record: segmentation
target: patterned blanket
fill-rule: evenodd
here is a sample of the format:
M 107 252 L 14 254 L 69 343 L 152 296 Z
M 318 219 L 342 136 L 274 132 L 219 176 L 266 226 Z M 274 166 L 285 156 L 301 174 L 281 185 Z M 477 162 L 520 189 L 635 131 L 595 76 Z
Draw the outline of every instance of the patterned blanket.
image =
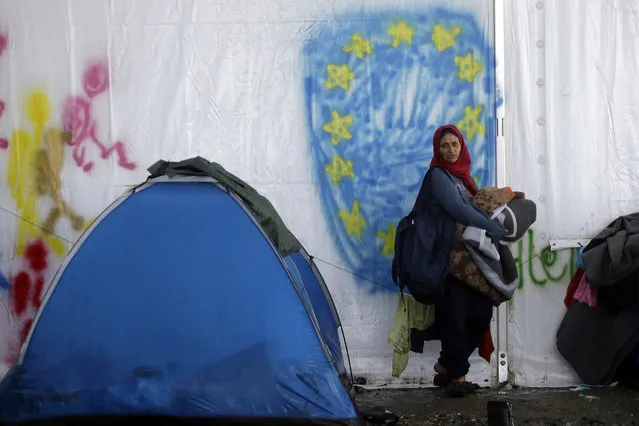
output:
M 496 243 L 486 236 L 485 231 L 474 227 L 457 224 L 456 235 L 450 258 L 451 274 L 486 296 L 497 306 L 513 297 L 518 281 L 518 273 L 516 264 L 508 246 L 502 243 L 509 243 L 519 240 L 527 231 L 536 219 L 536 207 L 534 202 L 525 199 L 524 193 L 513 193 L 510 188 L 487 187 L 480 190 L 473 198 L 474 204 L 494 219 L 502 223 L 509 232 L 504 238 L 502 242 Z

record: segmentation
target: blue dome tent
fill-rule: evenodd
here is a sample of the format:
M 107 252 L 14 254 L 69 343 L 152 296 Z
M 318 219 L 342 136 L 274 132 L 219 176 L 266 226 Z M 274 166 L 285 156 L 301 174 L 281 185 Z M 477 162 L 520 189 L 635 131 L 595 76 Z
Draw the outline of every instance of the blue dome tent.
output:
M 147 181 L 123 194 L 96 219 L 70 251 L 50 286 L 17 361 L 0 384 L 0 417 L 5 424 L 61 420 L 138 418 L 145 416 L 167 419 L 215 420 L 215 424 L 258 424 L 263 421 L 279 424 L 360 424 L 360 418 L 349 394 L 351 384 L 343 360 L 339 335 L 340 321 L 326 286 L 313 261 L 283 223 L 273 206 L 252 188 L 213 162 L 198 157 L 178 163 L 161 161 L 150 167 Z

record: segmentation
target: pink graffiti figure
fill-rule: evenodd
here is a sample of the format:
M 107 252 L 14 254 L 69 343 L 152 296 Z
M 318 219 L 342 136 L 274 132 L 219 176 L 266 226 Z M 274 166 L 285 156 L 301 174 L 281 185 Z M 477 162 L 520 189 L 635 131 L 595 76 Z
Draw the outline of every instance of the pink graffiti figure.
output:
M 0 57 L 6 49 L 8 42 L 8 38 L 6 34 L 0 34 Z M 8 139 L 0 136 L 0 149 L 7 149 L 9 145 Z M 4 115 L 5 105 L 4 101 L 0 100 L 0 118 Z
M 119 166 L 131 170 L 135 169 L 136 164 L 128 160 L 123 142 L 119 141 L 108 147 L 98 139 L 96 132 L 97 123 L 92 114 L 92 99 L 106 91 L 109 86 L 109 74 L 107 64 L 103 62 L 96 62 L 88 67 L 84 74 L 83 81 L 83 87 L 86 97 L 80 96 L 72 96 L 67 99 L 64 106 L 62 118 L 64 129 L 72 133 L 72 138 L 68 143 L 73 149 L 73 157 L 77 165 L 81 167 L 86 173 L 93 169 L 94 163 L 86 159 L 86 145 L 92 143 L 100 149 L 101 158 L 106 159 L 116 152 Z

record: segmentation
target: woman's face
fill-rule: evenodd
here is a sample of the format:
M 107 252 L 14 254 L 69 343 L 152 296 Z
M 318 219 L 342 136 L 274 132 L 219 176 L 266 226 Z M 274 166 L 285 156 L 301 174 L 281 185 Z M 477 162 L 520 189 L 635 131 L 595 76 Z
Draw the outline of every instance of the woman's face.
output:
M 459 141 L 458 137 L 452 134 L 445 134 L 442 138 L 440 142 L 440 148 L 439 146 L 441 156 L 444 160 L 450 163 L 454 163 L 458 160 L 460 153 L 461 149 L 461 145 Z

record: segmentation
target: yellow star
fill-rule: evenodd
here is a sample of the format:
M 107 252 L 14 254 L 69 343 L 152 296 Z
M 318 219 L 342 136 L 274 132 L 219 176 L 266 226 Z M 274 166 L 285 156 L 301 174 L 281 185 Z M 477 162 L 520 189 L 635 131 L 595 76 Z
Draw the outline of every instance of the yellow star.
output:
M 468 141 L 470 141 L 477 135 L 481 135 L 485 134 L 485 128 L 483 124 L 478 121 L 480 115 L 483 109 L 481 105 L 479 105 L 474 108 L 467 106 L 465 108 L 465 114 L 463 118 L 457 123 L 457 127 L 465 134 Z
M 436 23 L 432 35 L 432 40 L 435 44 L 438 51 L 443 51 L 451 47 L 455 46 L 456 41 L 455 37 L 459 35 L 462 30 L 460 26 L 457 26 L 447 29 Z
M 349 160 L 345 160 L 338 155 L 334 153 L 331 164 L 325 166 L 325 170 L 331 178 L 332 183 L 336 185 L 339 184 L 343 177 L 347 177 L 354 178 L 355 176 L 352 169 L 353 165 L 353 161 Z
M 384 244 L 382 251 L 382 256 L 393 256 L 394 252 L 394 246 L 396 235 L 396 230 L 395 225 L 391 223 L 388 227 L 388 232 L 382 231 L 378 231 L 377 236 L 383 240 Z
M 407 25 L 405 21 L 402 20 L 389 28 L 388 33 L 393 39 L 392 43 L 392 47 L 396 48 L 400 46 L 401 42 L 405 42 L 408 44 L 412 44 L 412 38 L 414 31 L 411 27 Z
M 356 75 L 350 70 L 349 65 L 345 64 L 340 66 L 333 64 L 327 65 L 328 78 L 325 82 L 325 87 L 330 90 L 336 87 L 340 87 L 344 90 L 348 90 L 350 87 L 350 83 Z
M 343 209 L 338 212 L 338 215 L 342 220 L 348 234 L 356 236 L 361 241 L 361 236 L 366 226 L 366 222 L 360 212 L 360 206 L 359 201 L 355 200 L 353 203 L 351 211 L 345 210 Z
M 349 115 L 345 116 L 340 116 L 337 111 L 333 110 L 332 113 L 332 120 L 328 123 L 323 126 L 323 130 L 331 135 L 331 140 L 333 145 L 337 146 L 342 139 L 350 140 L 352 139 L 352 135 L 349 130 L 349 126 L 351 126 L 353 122 L 353 118 Z
M 367 54 L 372 55 L 373 51 L 372 46 L 370 41 L 362 37 L 360 34 L 357 33 L 352 36 L 352 44 L 344 46 L 343 51 L 347 53 L 354 53 L 358 58 L 362 59 Z
M 459 65 L 458 78 L 470 82 L 472 82 L 476 75 L 481 72 L 483 68 L 482 63 L 474 60 L 472 55 L 473 54 L 469 52 L 466 57 L 456 56 L 454 59 L 455 64 Z

